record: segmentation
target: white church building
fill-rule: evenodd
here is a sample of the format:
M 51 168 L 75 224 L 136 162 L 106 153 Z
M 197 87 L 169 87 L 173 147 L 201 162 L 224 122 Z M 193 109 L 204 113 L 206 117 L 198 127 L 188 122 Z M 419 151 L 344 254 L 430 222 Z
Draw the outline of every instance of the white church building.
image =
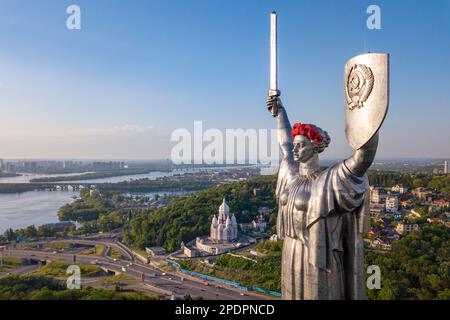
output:
M 238 224 L 235 216 L 230 214 L 230 209 L 226 202 L 225 197 L 221 205 L 220 204 L 218 215 L 214 214 L 210 228 L 210 235 L 207 237 L 197 237 L 195 241 L 195 246 L 189 247 L 182 245 L 184 251 L 184 255 L 188 257 L 192 257 L 204 255 L 216 255 L 226 253 L 226 252 L 238 249 L 249 244 L 247 237 L 240 238 L 238 232 Z
M 225 197 L 222 203 L 219 208 L 218 218 L 215 214 L 213 217 L 210 229 L 210 240 L 214 241 L 225 242 L 230 242 L 234 241 L 238 239 L 238 224 L 236 218 L 234 214 L 230 217 L 230 211 L 229 207 L 226 202 Z

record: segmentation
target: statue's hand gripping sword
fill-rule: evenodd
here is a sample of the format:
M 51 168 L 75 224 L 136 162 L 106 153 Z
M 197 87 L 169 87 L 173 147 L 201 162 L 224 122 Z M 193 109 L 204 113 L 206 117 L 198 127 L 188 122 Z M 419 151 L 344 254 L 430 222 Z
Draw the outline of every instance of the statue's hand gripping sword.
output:
M 272 114 L 275 118 L 278 114 L 278 110 L 277 101 L 276 97 L 280 96 L 280 91 L 278 90 L 277 75 L 277 15 L 275 11 L 271 13 L 270 20 L 271 23 L 270 28 L 270 88 L 268 93 L 269 97 L 274 97 L 272 105 L 268 108 L 271 109 Z

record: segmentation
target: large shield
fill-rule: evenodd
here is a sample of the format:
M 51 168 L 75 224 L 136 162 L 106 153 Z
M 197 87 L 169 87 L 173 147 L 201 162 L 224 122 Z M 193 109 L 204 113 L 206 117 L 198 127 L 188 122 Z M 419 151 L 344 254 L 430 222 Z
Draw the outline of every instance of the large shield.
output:
M 354 57 L 345 64 L 344 79 L 345 109 L 346 127 L 346 137 L 351 146 L 356 150 L 360 148 L 369 141 L 381 126 L 387 113 L 389 100 L 389 55 L 384 53 L 370 53 Z

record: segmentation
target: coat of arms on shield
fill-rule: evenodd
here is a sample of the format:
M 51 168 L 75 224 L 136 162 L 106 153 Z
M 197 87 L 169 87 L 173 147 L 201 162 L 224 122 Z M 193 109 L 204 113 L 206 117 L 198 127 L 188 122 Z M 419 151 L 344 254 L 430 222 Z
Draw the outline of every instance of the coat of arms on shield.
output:
M 356 150 L 360 148 L 371 139 L 381 126 L 387 113 L 389 100 L 389 54 L 380 53 L 370 53 L 354 57 L 345 64 L 344 77 L 345 111 L 346 119 L 346 137 L 352 147 Z

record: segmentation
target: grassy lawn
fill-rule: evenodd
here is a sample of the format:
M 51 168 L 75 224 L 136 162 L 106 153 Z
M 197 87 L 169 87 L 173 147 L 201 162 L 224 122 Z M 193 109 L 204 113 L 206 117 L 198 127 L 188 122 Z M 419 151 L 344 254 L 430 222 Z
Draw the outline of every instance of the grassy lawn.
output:
M 72 244 L 68 242 L 55 242 L 53 243 L 49 243 L 43 244 L 42 248 L 45 249 L 62 250 L 67 249 L 72 247 Z
M 109 253 L 109 256 L 112 258 L 118 259 L 122 258 L 122 252 L 116 248 L 115 247 L 111 247 L 111 249 Z
M 134 251 L 140 254 L 144 257 L 147 257 L 148 255 L 146 251 L 146 250 L 141 249 L 133 248 Z
M 16 268 L 10 265 L 5 264 L 2 266 L 0 266 L 0 274 L 3 273 L 9 272 L 10 271 L 16 269 Z
M 168 265 L 162 265 L 160 264 L 159 266 L 161 270 L 162 270 L 166 272 L 170 272 L 172 271 L 172 267 Z
M 105 247 L 104 245 L 96 245 L 95 248 L 95 255 L 100 256 L 101 256 L 102 252 L 104 251 Z
M 73 263 L 59 262 L 51 262 L 46 265 L 32 273 L 34 275 L 46 276 L 57 277 L 67 277 L 67 272 L 66 274 L 67 269 L 70 265 L 74 265 Z M 80 267 L 82 277 L 89 277 L 104 276 L 105 272 L 101 269 L 97 267 L 78 264 L 74 264 Z
M 107 282 L 111 282 L 124 281 L 137 280 L 134 278 L 123 274 L 120 274 L 116 275 L 103 278 L 102 281 Z
M 4 265 L 0 266 L 0 273 L 4 273 L 18 268 L 22 266 L 22 262 L 20 258 L 4 257 L 3 258 L 3 264 Z
M 17 249 L 25 250 L 36 251 L 37 249 L 35 245 L 27 244 L 19 243 L 21 244 L 17 244 Z
M 89 286 L 96 287 L 105 287 L 116 286 L 114 285 L 119 284 L 126 285 L 122 283 L 132 281 L 136 282 L 137 280 L 134 278 L 122 274 L 118 274 L 118 275 L 111 276 L 107 276 L 98 280 L 99 281 L 91 282 L 90 281 Z
M 101 256 L 101 254 L 103 251 L 105 247 L 102 245 L 95 245 L 95 247 L 91 247 L 84 250 L 79 253 L 81 255 L 92 255 Z

